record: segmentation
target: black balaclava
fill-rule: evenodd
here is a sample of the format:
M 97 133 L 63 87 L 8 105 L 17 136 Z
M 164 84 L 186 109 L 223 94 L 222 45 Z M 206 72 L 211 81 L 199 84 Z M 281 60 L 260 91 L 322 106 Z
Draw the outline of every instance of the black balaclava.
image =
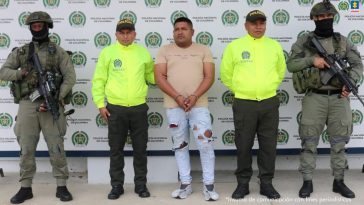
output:
M 41 43 L 47 41 L 49 41 L 48 35 L 49 37 L 49 31 L 48 24 L 44 22 L 44 24 L 43 28 L 39 31 L 33 31 L 30 25 L 30 29 L 32 36 L 33 36 L 32 41 L 35 41 Z
M 314 32 L 317 36 L 324 37 L 329 37 L 333 35 L 333 18 L 326 18 L 328 19 L 316 20 L 314 21 L 316 26 L 316 28 Z

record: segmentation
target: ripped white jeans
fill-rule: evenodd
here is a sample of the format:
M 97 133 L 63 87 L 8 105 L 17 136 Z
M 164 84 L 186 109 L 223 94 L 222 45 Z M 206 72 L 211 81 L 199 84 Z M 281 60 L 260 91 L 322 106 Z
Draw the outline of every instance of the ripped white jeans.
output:
M 200 153 L 200 157 L 203 174 L 203 184 L 214 184 L 214 176 L 215 156 L 212 141 L 211 117 L 208 108 L 204 107 L 198 107 L 196 108 L 192 108 L 189 112 L 185 112 L 182 108 L 171 108 L 166 110 L 169 129 L 172 136 L 173 150 L 174 151 L 179 173 L 181 184 L 190 184 L 192 180 L 190 173 L 191 169 L 189 151 L 189 143 L 190 133 L 189 128 L 191 128 L 198 149 Z

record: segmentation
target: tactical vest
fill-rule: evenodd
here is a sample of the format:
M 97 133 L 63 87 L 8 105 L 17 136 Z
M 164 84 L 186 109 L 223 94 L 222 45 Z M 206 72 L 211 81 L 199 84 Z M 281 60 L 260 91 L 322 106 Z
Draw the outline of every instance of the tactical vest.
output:
M 29 60 L 30 45 L 26 44 L 16 50 L 20 64 L 20 69 L 26 69 L 29 71 L 28 75 L 21 80 L 15 81 L 12 82 L 10 87 L 12 93 L 14 97 L 14 103 L 18 104 L 20 100 L 25 98 L 28 96 L 38 88 L 38 76 L 36 69 L 32 67 L 32 66 Z M 55 43 L 49 41 L 46 56 L 46 62 L 43 68 L 45 72 L 49 71 L 49 72 L 53 73 L 54 79 L 54 83 L 58 91 L 54 97 L 58 100 L 59 89 L 63 80 L 62 75 L 58 67 L 59 63 L 56 54 L 57 48 Z M 68 104 L 70 99 L 69 99 L 67 103 Z
M 320 78 L 320 71 L 318 68 L 312 67 L 308 67 L 310 68 L 305 68 L 299 71 L 292 74 L 292 79 L 294 88 L 297 93 L 300 94 L 304 93 L 310 89 L 317 89 L 319 88 L 323 85 Z M 334 53 L 340 54 L 340 55 L 345 53 L 346 51 L 346 41 L 341 41 L 341 37 L 340 33 L 334 32 L 333 37 L 333 41 Z M 317 53 L 316 48 L 312 45 L 311 41 L 313 37 L 313 32 L 310 32 L 306 42 L 302 46 L 307 49 L 312 53 Z M 334 76 L 329 82 L 329 85 L 340 88 L 343 86 L 342 84 L 337 77 Z M 341 45 L 341 43 L 345 43 L 345 45 Z M 342 58 L 345 56 L 339 56 Z M 341 49 L 344 48 L 345 50 Z

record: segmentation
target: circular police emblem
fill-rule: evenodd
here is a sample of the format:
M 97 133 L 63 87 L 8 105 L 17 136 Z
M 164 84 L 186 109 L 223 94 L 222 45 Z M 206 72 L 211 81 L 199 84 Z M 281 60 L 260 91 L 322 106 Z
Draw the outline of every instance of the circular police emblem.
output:
M 207 32 L 201 32 L 197 34 L 196 38 L 196 42 L 200 44 L 206 45 L 207 46 L 211 46 L 213 42 L 213 37 L 211 33 Z
M 278 131 L 277 142 L 279 145 L 283 145 L 287 144 L 289 139 L 289 135 L 287 131 L 283 129 L 279 129 Z
M 229 146 L 234 146 L 235 144 L 235 131 L 233 130 L 228 130 L 224 132 L 222 136 L 222 141 L 224 145 Z
M 352 110 L 352 120 L 354 125 L 361 125 L 363 120 L 363 113 L 361 111 L 357 110 Z
M 114 71 L 118 71 L 122 70 L 122 61 L 119 59 L 115 59 L 113 63 L 114 67 L 113 69 Z
M 350 4 L 346 1 L 340 1 L 338 5 L 338 9 L 341 11 L 348 11 L 350 7 Z
M 312 6 L 314 1 L 315 0 L 298 0 L 299 5 L 302 6 Z
M 74 27 L 83 27 L 85 25 L 86 21 L 86 17 L 84 13 L 80 11 L 75 11 L 71 13 L 69 17 L 69 21 L 71 26 Z
M 264 1 L 265 0 L 247 0 L 248 5 L 252 7 L 257 7 L 262 5 Z
M 94 41 L 96 48 L 100 48 L 100 49 L 105 47 L 111 44 L 111 39 L 110 35 L 104 32 L 100 32 L 96 34 L 94 38 Z
M 79 91 L 77 91 L 72 94 L 71 103 L 74 107 L 78 108 L 82 108 L 86 106 L 87 104 L 88 99 L 87 95 L 83 92 Z
M 364 76 L 362 75 L 361 75 L 358 82 L 360 86 L 361 85 L 362 85 L 364 80 Z
M 250 59 L 250 52 L 248 51 L 243 51 L 241 55 L 241 56 L 243 60 L 247 60 Z
M 353 44 L 357 46 L 361 46 L 363 44 L 364 40 L 364 35 L 361 31 L 357 30 L 355 30 L 351 31 L 348 35 L 348 38 Z
M 123 19 L 128 19 L 132 21 L 134 25 L 135 25 L 137 21 L 137 17 L 135 13 L 131 11 L 125 11 L 123 12 L 122 12 L 119 18 L 120 20 Z
M 297 123 L 300 124 L 302 117 L 302 111 L 301 111 L 297 114 L 296 119 Z
M 234 95 L 231 91 L 227 90 L 229 91 L 224 92 L 222 96 L 222 102 L 224 106 L 232 106 L 234 99 Z
M 111 0 L 94 0 L 94 5 L 98 8 L 105 8 L 109 7 Z
M 147 7 L 152 8 L 159 8 L 162 2 L 162 0 L 145 0 L 145 3 Z
M 288 104 L 289 100 L 289 95 L 287 91 L 283 90 L 277 90 L 277 96 L 279 100 L 281 106 L 284 106 Z
M 45 8 L 50 9 L 58 8 L 59 4 L 60 4 L 60 0 L 43 0 L 43 6 L 44 4 Z
M 107 128 L 108 126 L 107 122 L 104 118 L 103 119 L 99 113 L 96 117 L 96 124 L 98 128 Z
M 325 129 L 321 135 L 321 138 L 324 144 L 330 144 L 329 140 L 329 136 L 327 132 L 327 128 L 326 131 Z
M 146 83 L 148 87 L 148 88 L 155 89 L 159 87 L 155 84 L 152 84 L 148 82 L 146 82 Z
M 159 48 L 161 46 L 162 42 L 162 38 L 160 34 L 156 32 L 150 32 L 146 35 L 145 40 L 145 45 L 149 48 Z
M 18 20 L 20 26 L 24 28 L 24 27 L 28 27 L 29 26 L 25 24 L 26 20 L 30 14 L 30 12 L 28 11 L 24 11 L 26 12 L 23 12 L 19 15 Z
M 211 112 L 210 111 L 210 115 L 211 125 L 212 125 L 214 121 L 214 118 Z
M 223 11 L 225 12 L 223 13 L 221 18 L 224 26 L 236 26 L 239 20 L 239 16 L 237 12 L 233 10 L 225 10 L 227 11 Z
M 0 128 L 11 128 L 13 123 L 13 119 L 11 115 L 7 113 L 0 113 Z
M 3 9 L 8 8 L 9 4 L 9 0 L 0 0 L 0 9 Z
M 86 65 L 87 59 L 86 55 L 82 52 L 78 51 L 77 52 L 73 52 L 72 56 L 71 57 L 72 62 L 75 67 L 84 67 Z
M 83 147 L 87 146 L 89 139 L 87 133 L 86 133 L 82 131 L 75 131 L 77 132 L 73 133 L 72 138 L 72 142 L 74 146 L 79 147 Z
M 5 49 L 9 48 L 10 44 L 10 38 L 7 34 L 3 33 L 0 33 L 0 49 Z
M 174 23 L 177 18 L 183 17 L 187 17 L 187 13 L 181 10 L 176 10 L 178 11 L 174 11 L 171 15 L 170 19 L 172 24 Z
M 56 33 L 50 33 L 49 36 L 50 42 L 52 42 L 58 45 L 62 44 L 61 43 L 61 39 L 60 36 Z
M 273 23 L 276 25 L 287 25 L 289 21 L 290 17 L 288 12 L 287 11 L 283 9 L 278 9 L 280 10 L 276 10 L 273 14 Z
M 337 25 L 339 23 L 340 19 L 340 15 L 338 12 L 334 17 L 333 21 L 334 25 Z
M 0 89 L 9 88 L 10 84 L 10 81 L 6 81 L 0 80 Z
M 304 35 L 307 35 L 311 32 L 308 30 L 302 30 L 304 31 L 299 32 L 297 36 L 297 38 L 299 38 Z
M 284 55 L 285 59 L 285 61 L 287 61 L 289 56 L 289 53 L 285 50 L 283 50 Z
M 152 112 L 150 113 L 149 113 L 147 117 L 149 126 L 151 128 L 160 128 L 162 126 L 163 122 L 163 118 L 161 114 L 157 112 Z
M 213 1 L 214 0 L 196 0 L 196 3 L 198 7 L 206 7 L 204 8 L 209 7 L 210 7 Z

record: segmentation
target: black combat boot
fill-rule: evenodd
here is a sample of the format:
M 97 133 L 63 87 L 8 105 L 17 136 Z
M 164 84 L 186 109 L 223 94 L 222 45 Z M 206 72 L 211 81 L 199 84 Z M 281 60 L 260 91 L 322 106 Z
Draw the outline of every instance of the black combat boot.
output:
M 31 187 L 21 187 L 19 191 L 10 199 L 10 202 L 13 204 L 19 204 L 24 202 L 25 200 L 33 198 L 32 189 Z
M 280 198 L 280 194 L 276 191 L 272 184 L 273 183 L 261 183 L 260 186 L 260 194 L 265 196 L 269 199 L 276 199 Z
M 150 197 L 150 193 L 147 187 L 145 186 L 147 185 L 136 185 L 135 188 L 135 193 L 136 193 L 140 196 L 138 197 L 145 198 Z
M 303 184 L 300 190 L 299 191 L 299 197 L 302 198 L 306 198 L 310 197 L 310 195 L 313 191 L 313 185 L 312 180 L 305 180 L 303 183 Z
M 333 192 L 338 193 L 339 193 L 343 196 L 347 198 L 355 198 L 355 195 L 353 191 L 352 191 L 345 185 L 343 180 L 337 180 L 335 179 L 333 183 Z
M 122 195 L 124 192 L 124 190 L 122 185 L 116 185 L 112 186 L 112 188 L 108 195 L 108 199 L 114 200 L 119 198 L 121 194 Z
M 241 199 L 245 197 L 245 195 L 248 195 L 249 193 L 249 184 L 247 183 L 238 183 L 237 187 L 233 193 L 232 196 L 233 199 Z
M 71 194 L 68 190 L 66 186 L 58 186 L 57 189 L 56 196 L 58 199 L 59 197 L 61 201 L 69 201 L 73 200 L 73 198 Z

